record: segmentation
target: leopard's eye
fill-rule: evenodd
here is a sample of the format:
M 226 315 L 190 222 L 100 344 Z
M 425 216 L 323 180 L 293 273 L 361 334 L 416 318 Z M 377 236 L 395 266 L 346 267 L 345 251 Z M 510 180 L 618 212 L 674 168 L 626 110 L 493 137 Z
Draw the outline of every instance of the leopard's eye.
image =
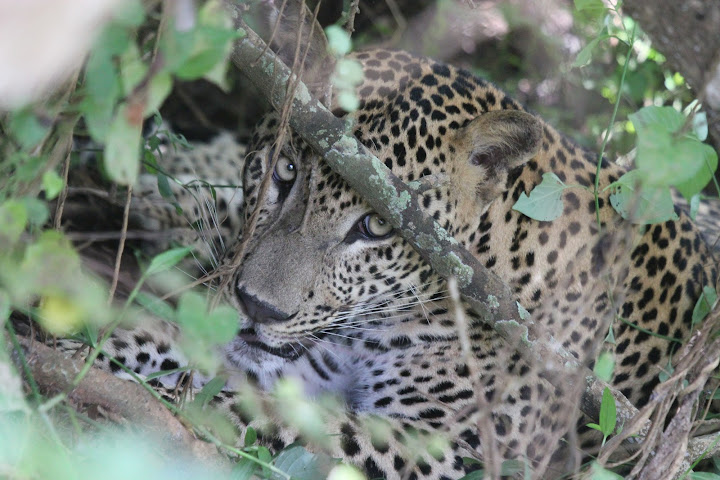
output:
M 290 184 L 294 181 L 297 175 L 297 168 L 293 161 L 284 156 L 280 156 L 277 161 L 273 174 L 273 180 L 279 183 Z
M 387 237 L 392 232 L 393 228 L 391 224 L 376 213 L 371 213 L 362 218 L 360 222 L 361 224 L 361 230 L 368 238 L 377 239 Z

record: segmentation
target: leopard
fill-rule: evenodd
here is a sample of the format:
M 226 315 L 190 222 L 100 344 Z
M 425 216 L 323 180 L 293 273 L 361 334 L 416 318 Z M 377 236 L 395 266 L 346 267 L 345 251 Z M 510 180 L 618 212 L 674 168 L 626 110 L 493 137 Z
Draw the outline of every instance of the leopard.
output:
M 237 152 L 228 153 L 233 169 L 242 168 L 242 220 L 235 233 L 252 224 L 254 235 L 229 247 L 226 262 L 231 266 L 221 294 L 241 314 L 239 332 L 223 349 L 226 366 L 267 397 L 281 379 L 295 379 L 310 400 L 330 393 L 339 399 L 343 408 L 325 416 L 326 452 L 364 471 L 368 478 L 459 479 L 477 467 L 477 460 L 520 459 L 541 476 L 566 469 L 569 455 L 560 444 L 582 417 L 563 386 L 548 371 L 563 365 L 537 365 L 524 353 L 525 343 L 510 344 L 465 301 L 454 295 L 447 279 L 438 275 L 426 260 L 295 132 L 278 145 L 282 116 L 273 111 L 260 120 L 240 162 Z M 488 270 L 502 278 L 542 334 L 591 369 L 599 351 L 612 353 L 616 365 L 610 383 L 639 408 L 647 404 L 665 366 L 693 330 L 693 309 L 705 286 L 716 286 L 717 271 L 712 253 L 693 222 L 679 209 L 676 218 L 642 228 L 624 219 L 612 208 L 608 190 L 593 194 L 594 184 L 611 185 L 627 170 L 576 144 L 494 85 L 460 68 L 401 51 L 373 48 L 348 55 L 362 66 L 364 77 L 356 89 L 360 105 L 354 112 L 333 111 L 348 123 L 354 136 L 402 181 L 419 185 L 417 196 L 425 212 Z M 116 331 L 98 362 L 103 369 L 118 370 L 106 357 L 113 356 L 140 375 L 175 368 L 187 361 L 174 343 L 176 330 L 165 328 Z M 241 438 L 251 425 L 274 452 L 303 439 L 298 429 L 251 418 L 237 403 L 239 388 L 225 388 L 212 403 L 235 421 Z M 563 190 L 563 215 L 552 221 L 536 221 L 513 208 L 520 197 L 529 194 L 550 171 L 564 182 L 586 187 Z M 168 386 L 178 381 L 176 374 L 166 377 Z M 611 329 L 614 341 L 603 341 Z

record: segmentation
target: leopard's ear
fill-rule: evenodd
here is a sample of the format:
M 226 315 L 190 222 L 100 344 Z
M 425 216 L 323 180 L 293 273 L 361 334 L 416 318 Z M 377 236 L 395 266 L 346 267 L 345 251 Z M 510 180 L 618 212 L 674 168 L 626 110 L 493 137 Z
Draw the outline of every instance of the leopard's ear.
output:
M 540 146 L 542 134 L 542 124 L 538 118 L 526 112 L 517 110 L 500 110 L 486 113 L 481 115 L 464 127 L 464 134 L 471 148 L 469 152 L 468 162 L 473 165 L 486 167 L 490 175 L 495 171 L 508 170 L 523 164 L 536 155 Z
M 459 165 L 455 168 L 474 186 L 476 194 L 483 203 L 489 203 L 507 188 L 506 184 L 510 170 L 522 165 L 534 157 L 540 148 L 542 137 L 542 123 L 538 118 L 526 112 L 517 110 L 499 110 L 485 113 L 472 120 L 459 131 L 457 140 Z
M 303 64 L 302 80 L 316 96 L 322 99 L 329 88 L 329 77 L 334 70 L 335 60 L 329 52 L 327 39 L 321 26 L 316 20 L 313 12 L 308 8 L 303 0 L 263 0 L 258 2 L 252 2 L 248 12 L 244 16 L 249 23 L 288 67 Z

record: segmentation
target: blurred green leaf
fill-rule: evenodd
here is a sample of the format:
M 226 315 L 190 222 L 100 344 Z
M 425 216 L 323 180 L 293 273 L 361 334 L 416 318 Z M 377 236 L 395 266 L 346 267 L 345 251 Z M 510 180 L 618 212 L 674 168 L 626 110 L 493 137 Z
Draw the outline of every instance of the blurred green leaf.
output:
M 257 440 L 257 433 L 255 429 L 249 426 L 246 429 L 244 441 L 244 445 L 247 447 L 252 446 Z
M 590 479 L 591 480 L 623 480 L 623 477 L 611 471 L 606 469 L 594 461 L 591 468 L 592 473 Z
M 650 185 L 641 185 L 642 173 L 638 170 L 632 170 L 626 173 L 609 187 L 612 191 L 610 198 L 611 205 L 624 219 L 629 220 L 636 224 L 650 224 L 679 219 L 674 209 L 671 193 L 668 187 L 654 187 Z
M 695 220 L 699 210 L 701 199 L 701 194 L 697 193 L 691 197 L 690 202 L 690 209 L 689 214 L 692 220 Z
M 191 53 L 174 71 L 177 76 L 182 79 L 194 79 L 202 76 L 211 71 L 214 66 L 220 62 L 224 61 L 227 55 L 227 48 L 230 40 L 236 37 L 236 32 L 232 30 L 213 27 L 200 26 L 195 29 L 192 39 L 193 47 Z
M 278 454 L 274 462 L 274 466 L 291 476 L 295 480 L 314 480 L 327 478 L 330 471 L 338 462 L 327 455 L 319 453 L 315 454 L 308 452 L 303 446 L 294 446 L 283 450 Z M 276 474 L 273 478 L 279 478 Z
M 214 397 L 220 393 L 227 382 L 227 378 L 220 376 L 214 378 L 204 385 L 200 392 L 195 396 L 194 403 L 198 405 L 202 408 L 206 407 Z
M 120 76 L 114 62 L 114 57 L 123 53 L 130 44 L 131 40 L 126 30 L 120 26 L 111 24 L 103 32 L 99 40 L 94 47 L 86 65 L 84 85 L 85 95 L 81 107 L 86 119 L 86 124 L 90 134 L 95 141 L 104 142 L 113 117 L 114 108 L 121 94 Z
M 0 229 L 0 244 L 5 247 L 0 250 L 3 254 L 9 251 L 9 246 L 15 244 L 19 239 L 25 228 L 28 223 L 28 215 L 24 203 L 19 200 L 9 200 L 0 204 L 0 225 L 2 225 L 2 229 Z
M 159 254 L 152 259 L 145 273 L 146 276 L 154 275 L 169 270 L 182 260 L 192 251 L 192 247 L 177 247 L 179 248 L 174 248 Z
M 327 27 L 325 31 L 328 42 L 328 47 L 331 53 L 337 57 L 343 56 L 350 52 L 352 45 L 350 34 L 344 29 L 338 25 L 334 24 Z
M 690 479 L 693 480 L 720 480 L 720 475 L 710 472 L 691 472 L 690 475 Z
M 145 108 L 146 115 L 158 111 L 160 107 L 172 90 L 172 76 L 167 72 L 158 72 L 151 78 L 148 90 L 147 101 Z
M 104 160 L 105 170 L 112 181 L 122 185 L 131 185 L 135 183 L 139 170 L 139 165 L 142 125 L 142 114 L 135 111 L 139 106 L 130 104 L 122 104 L 111 124 L 107 137 Z
M 638 134 L 636 164 L 642 175 L 644 185 L 663 186 L 674 186 L 689 200 L 694 194 L 699 193 L 710 180 L 717 166 L 717 155 L 711 147 L 702 143 L 693 133 L 679 134 L 685 123 L 686 117 L 671 107 L 662 107 L 650 106 L 643 109 L 629 116 Z M 682 163 L 677 159 L 683 159 Z
M 602 35 L 597 37 L 592 40 L 583 48 L 578 53 L 575 59 L 571 65 L 573 67 L 581 67 L 589 64 L 592 58 L 592 52 L 599 42 L 611 37 L 610 35 Z
M 45 136 L 48 130 L 48 126 L 42 124 L 36 115 L 29 107 L 15 112 L 10 115 L 10 119 L 9 126 L 15 138 L 23 149 L 28 150 L 37 145 Z
M 694 307 L 691 325 L 694 326 L 704 320 L 712 310 L 718 298 L 717 293 L 713 287 L 709 286 L 704 286 L 701 294 Z
M 253 476 L 258 467 L 257 463 L 256 463 L 249 459 L 245 458 L 241 458 L 234 466 L 230 474 L 230 480 L 250 480 Z
M 175 313 L 172 307 L 168 303 L 149 293 L 140 291 L 135 295 L 135 301 L 150 313 L 165 320 L 172 321 L 175 317 Z
M 706 141 L 708 134 L 708 125 L 707 116 L 705 112 L 698 112 L 694 114 L 692 119 L 693 125 L 693 131 L 700 141 Z
M 62 190 L 64 186 L 63 179 L 53 170 L 48 170 L 43 173 L 42 180 L 43 189 L 45 192 L 45 197 L 49 200 L 56 198 Z
M 605 351 L 600 354 L 595 364 L 594 368 L 594 372 L 597 376 L 597 377 L 606 382 L 609 382 L 612 378 L 613 371 L 615 366 L 614 355 L 610 352 Z

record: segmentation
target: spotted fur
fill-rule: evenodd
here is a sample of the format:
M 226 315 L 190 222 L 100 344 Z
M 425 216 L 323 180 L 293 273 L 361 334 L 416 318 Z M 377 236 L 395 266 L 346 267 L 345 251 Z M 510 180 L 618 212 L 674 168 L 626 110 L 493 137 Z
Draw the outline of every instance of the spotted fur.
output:
M 246 316 L 237 338 L 226 347 L 228 365 L 243 372 L 262 391 L 271 391 L 278 378 L 297 378 L 310 398 L 329 393 L 340 397 L 346 409 L 327 417 L 328 452 L 362 468 L 370 478 L 458 479 L 467 472 L 463 457 L 483 458 L 491 452 L 525 460 L 540 472 L 549 465 L 561 469 L 565 465 L 559 441 L 577 421 L 574 395 L 552 375 L 558 365 L 534 365 L 523 356 L 524 344 L 508 345 L 465 304 L 450 301 L 447 285 L 401 236 L 381 229 L 369 205 L 297 137 L 277 146 L 278 115 L 270 114 L 261 121 L 248 148 L 243 184 L 246 219 L 259 208 L 255 231 L 224 295 Z M 563 182 L 589 187 L 595 183 L 597 155 L 579 147 L 489 83 L 459 69 L 402 52 L 375 50 L 352 55 L 364 66 L 365 79 L 358 89 L 360 108 L 351 115 L 354 135 L 403 181 L 437 180 L 418 197 L 425 210 L 485 266 L 509 283 L 520 303 L 534 314 L 534 322 L 545 339 L 559 343 L 581 362 L 590 366 L 601 349 L 615 353 L 614 385 L 639 407 L 647 403 L 660 372 L 689 333 L 693 308 L 703 286 L 716 283 L 717 273 L 709 249 L 687 216 L 643 229 L 626 224 L 610 207 L 607 193 L 599 194 L 600 229 L 597 224 L 594 196 L 581 187 L 563 191 L 564 215 L 552 222 L 537 222 L 512 209 L 518 198 L 540 183 L 543 173 L 554 172 Z M 149 372 L 162 360 L 133 344 L 133 356 L 126 355 L 134 334 L 124 332 L 114 353 L 139 372 Z M 296 430 L 264 425 L 264 441 L 278 449 L 298 439 Z M 249 421 L 228 390 L 215 400 L 243 429 Z M 609 185 L 625 172 L 622 168 L 603 159 L 599 185 Z M 458 311 L 465 317 L 471 352 L 464 354 L 457 326 Z M 390 435 L 378 437 L 366 424 L 373 419 L 385 425 Z M 265 199 L 258 196 L 264 176 L 274 175 Z M 435 433 L 449 440 L 446 447 L 427 447 Z M 615 344 L 602 343 L 610 327 L 614 330 Z M 270 165 L 276 151 L 280 153 L 274 172 Z

